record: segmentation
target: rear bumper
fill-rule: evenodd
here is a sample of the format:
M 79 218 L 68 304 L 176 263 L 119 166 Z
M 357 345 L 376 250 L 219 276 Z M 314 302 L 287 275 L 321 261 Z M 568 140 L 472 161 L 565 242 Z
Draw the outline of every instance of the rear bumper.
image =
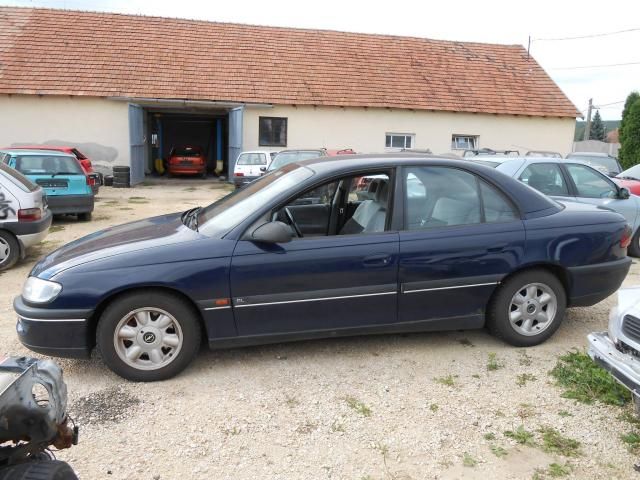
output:
M 169 165 L 168 170 L 168 174 L 185 175 L 200 175 L 205 173 L 206 169 L 206 165 L 200 166 L 173 165 Z
M 93 195 L 65 195 L 47 196 L 47 201 L 49 208 L 53 214 L 65 214 L 88 213 L 94 211 L 94 196 Z
M 632 262 L 629 256 L 625 258 L 609 262 L 599 264 L 568 268 L 570 279 L 570 288 L 568 302 L 569 306 L 591 306 L 603 300 L 618 290 L 626 276 Z
M 52 356 L 71 358 L 89 358 L 94 343 L 89 326 L 89 320 L 92 314 L 92 310 L 51 309 L 32 307 L 25 304 L 21 297 L 15 297 L 13 306 L 18 317 L 16 329 L 19 340 L 26 347 L 35 352 Z
M 640 360 L 636 359 L 633 355 L 623 353 L 617 350 L 615 345 L 606 332 L 593 332 L 587 336 L 589 342 L 588 353 L 591 358 L 599 365 L 606 370 L 620 383 L 628 389 L 635 395 L 640 395 Z
M 48 234 L 52 221 L 52 213 L 50 210 L 46 210 L 42 218 L 36 221 L 23 222 L 7 222 L 0 225 L 14 234 L 20 243 L 22 254 L 24 254 L 26 249 L 42 241 Z
M 259 176 L 251 176 L 235 177 L 234 175 L 233 179 L 234 185 L 235 183 L 236 188 L 238 188 L 252 182 L 257 179 L 261 177 Z

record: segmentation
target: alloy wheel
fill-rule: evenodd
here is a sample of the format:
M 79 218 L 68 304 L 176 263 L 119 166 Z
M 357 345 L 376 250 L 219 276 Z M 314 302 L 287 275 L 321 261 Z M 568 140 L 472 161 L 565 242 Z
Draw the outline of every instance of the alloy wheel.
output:
M 558 309 L 558 301 L 554 292 L 550 287 L 542 283 L 531 283 L 524 286 L 515 293 L 510 303 L 509 319 L 512 327 L 517 333 L 526 336 L 534 336 L 539 334 L 545 330 L 553 323 Z
M 8 242 L 2 238 L 0 236 L 0 263 L 2 263 L 8 258 L 9 258 L 11 252 L 11 248 Z

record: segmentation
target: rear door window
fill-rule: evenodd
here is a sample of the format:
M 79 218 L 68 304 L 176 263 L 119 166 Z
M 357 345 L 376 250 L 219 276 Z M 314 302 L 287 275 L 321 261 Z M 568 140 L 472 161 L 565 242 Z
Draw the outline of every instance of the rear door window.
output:
M 559 165 L 552 163 L 534 163 L 525 168 L 522 174 L 520 175 L 519 180 L 531 187 L 547 195 L 564 196 L 569 196 L 569 191 Z

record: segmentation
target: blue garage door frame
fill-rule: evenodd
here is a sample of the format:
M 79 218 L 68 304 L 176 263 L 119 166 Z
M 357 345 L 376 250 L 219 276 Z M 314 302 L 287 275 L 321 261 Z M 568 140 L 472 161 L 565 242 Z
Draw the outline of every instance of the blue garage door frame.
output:
M 234 168 L 238 157 L 242 150 L 243 124 L 243 113 L 244 107 L 239 107 L 230 109 L 228 119 L 229 134 L 228 151 L 228 167 L 227 178 L 230 179 L 233 177 Z
M 130 146 L 130 184 L 134 185 L 144 181 L 145 171 L 145 146 L 144 123 L 144 109 L 138 105 L 133 104 L 129 104 L 129 124 Z

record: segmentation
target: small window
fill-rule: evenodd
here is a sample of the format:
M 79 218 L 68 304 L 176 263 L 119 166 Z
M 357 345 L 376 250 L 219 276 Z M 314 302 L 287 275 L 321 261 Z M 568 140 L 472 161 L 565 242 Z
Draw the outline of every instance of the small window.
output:
M 408 149 L 413 148 L 415 134 L 405 134 L 387 133 L 385 143 L 385 148 L 396 149 L 401 149 L 405 148 Z
M 283 147 L 287 145 L 287 118 L 281 117 L 259 117 L 259 146 L 281 146 Z
M 503 194 L 494 187 L 481 180 L 480 182 L 480 187 L 484 208 L 485 222 L 490 223 L 507 222 L 517 220 L 518 217 L 513 207 Z
M 261 153 L 242 153 L 239 157 L 236 164 L 239 165 L 266 165 L 267 162 L 265 154 Z
M 464 135 L 457 135 L 453 134 L 452 137 L 452 150 L 476 150 L 478 147 L 478 136 Z
M 519 177 L 519 180 L 531 187 L 547 195 L 565 196 L 569 196 L 569 191 L 559 166 L 552 163 L 535 163 L 528 166 Z
M 568 164 L 567 169 L 576 187 L 577 192 L 577 196 L 581 197 L 596 198 L 615 198 L 617 195 L 617 188 L 602 174 L 588 166 L 576 164 Z

